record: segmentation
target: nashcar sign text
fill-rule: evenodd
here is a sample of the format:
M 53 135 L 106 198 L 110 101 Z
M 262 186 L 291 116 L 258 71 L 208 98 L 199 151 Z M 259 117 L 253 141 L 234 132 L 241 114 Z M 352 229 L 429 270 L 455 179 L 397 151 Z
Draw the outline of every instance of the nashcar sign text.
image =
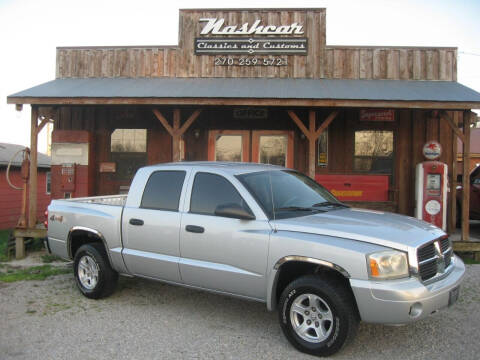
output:
M 295 35 L 299 35 L 304 34 L 303 26 L 293 22 L 291 25 L 273 26 L 275 25 L 260 26 L 261 20 L 257 20 L 250 26 L 246 23 L 239 27 L 237 25 L 231 26 L 224 26 L 225 19 L 221 18 L 202 18 L 198 21 L 207 23 L 203 28 L 200 34 L 202 35 L 206 35 L 210 33 L 213 35 L 250 35 L 254 34 L 263 35 L 286 35 L 290 34 Z

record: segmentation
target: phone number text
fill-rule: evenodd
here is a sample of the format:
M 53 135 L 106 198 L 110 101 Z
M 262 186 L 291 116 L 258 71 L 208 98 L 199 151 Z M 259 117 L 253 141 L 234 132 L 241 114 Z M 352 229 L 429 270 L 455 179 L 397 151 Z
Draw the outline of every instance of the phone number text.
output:
M 238 57 L 240 58 L 232 57 L 216 57 L 214 61 L 215 66 L 287 66 L 288 64 L 287 58 L 275 57 L 261 58 L 263 57 Z

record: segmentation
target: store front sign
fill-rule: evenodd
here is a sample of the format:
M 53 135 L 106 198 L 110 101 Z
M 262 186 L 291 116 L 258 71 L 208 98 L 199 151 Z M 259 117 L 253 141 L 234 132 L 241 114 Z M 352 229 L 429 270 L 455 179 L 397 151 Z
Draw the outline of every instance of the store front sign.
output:
M 297 23 L 293 23 L 289 25 L 280 25 L 282 26 L 268 25 L 265 26 L 261 25 L 261 20 L 257 20 L 250 26 L 248 22 L 240 26 L 236 25 L 230 26 L 224 26 L 225 19 L 221 18 L 201 18 L 199 22 L 207 22 L 199 34 L 206 35 L 210 34 L 215 35 L 289 35 L 304 35 L 303 26 Z
M 199 55 L 206 54 L 274 54 L 297 55 L 307 55 L 307 38 L 251 38 L 247 39 L 241 38 L 234 39 L 226 38 L 195 38 L 195 54 Z
M 303 25 L 295 22 L 288 25 L 261 25 L 262 20 L 257 19 L 251 25 L 247 22 L 242 25 L 225 25 L 225 18 L 201 18 L 199 22 L 206 22 L 199 34 L 202 36 L 215 35 L 222 35 L 222 37 L 201 37 L 195 39 L 194 50 L 196 55 L 231 54 L 244 54 L 248 55 L 255 54 L 286 55 L 307 55 L 307 37 L 295 37 L 295 35 L 304 35 Z M 275 64 L 264 63 L 263 58 L 255 65 L 277 65 Z M 280 37 L 254 37 L 257 35 L 277 35 Z M 226 64 L 229 65 L 243 65 L 241 64 Z M 238 37 L 244 35 L 244 37 Z
M 372 109 L 363 109 L 361 110 L 360 111 L 360 121 L 368 121 L 393 122 L 395 117 L 395 113 L 394 110 Z
M 234 119 L 267 119 L 268 117 L 268 110 L 264 108 L 235 108 L 233 111 L 233 115 Z

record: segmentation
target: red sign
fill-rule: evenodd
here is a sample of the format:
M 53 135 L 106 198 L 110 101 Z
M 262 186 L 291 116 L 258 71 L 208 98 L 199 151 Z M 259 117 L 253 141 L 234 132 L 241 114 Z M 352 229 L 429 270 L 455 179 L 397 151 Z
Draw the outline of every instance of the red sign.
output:
M 393 122 L 394 120 L 394 114 L 395 114 L 394 110 L 376 109 L 362 109 L 364 110 L 360 110 L 360 121 L 374 121 Z
M 388 175 L 324 175 L 316 174 L 315 180 L 329 190 L 334 196 L 343 201 L 388 201 L 388 194 L 389 180 Z

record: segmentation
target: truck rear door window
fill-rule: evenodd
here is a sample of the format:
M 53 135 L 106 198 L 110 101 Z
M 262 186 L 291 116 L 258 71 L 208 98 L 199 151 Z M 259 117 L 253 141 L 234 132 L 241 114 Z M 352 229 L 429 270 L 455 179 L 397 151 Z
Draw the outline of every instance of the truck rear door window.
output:
M 178 211 L 179 205 L 179 201 L 186 173 L 185 171 L 158 171 L 151 174 L 150 178 L 148 180 L 142 197 L 141 208 L 174 211 Z

